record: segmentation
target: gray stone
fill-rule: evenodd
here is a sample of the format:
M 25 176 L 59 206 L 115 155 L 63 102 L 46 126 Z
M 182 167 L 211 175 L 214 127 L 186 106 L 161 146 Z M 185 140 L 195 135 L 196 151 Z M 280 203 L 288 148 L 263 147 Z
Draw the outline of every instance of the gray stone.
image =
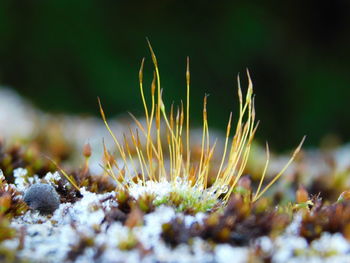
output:
M 52 186 L 48 184 L 36 183 L 38 184 L 34 184 L 27 189 L 24 196 L 24 200 L 31 209 L 37 210 L 42 214 L 51 214 L 59 207 L 60 201 L 59 195 L 57 193 L 53 186 Z

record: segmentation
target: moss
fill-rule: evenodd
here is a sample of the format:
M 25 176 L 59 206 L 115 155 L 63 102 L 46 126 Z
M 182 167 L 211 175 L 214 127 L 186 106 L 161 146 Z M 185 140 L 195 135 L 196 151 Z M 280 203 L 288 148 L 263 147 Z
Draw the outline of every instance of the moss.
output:
M 118 248 L 123 251 L 128 251 L 132 250 L 136 248 L 139 242 L 135 235 L 130 231 L 125 239 L 121 240 L 118 244 Z
M 132 197 L 127 189 L 121 189 L 117 191 L 116 195 L 116 199 L 118 204 L 118 208 L 123 212 L 127 214 L 128 213 L 130 212 L 134 202 L 135 202 L 135 199 Z
M 177 212 L 183 212 L 187 214 L 195 214 L 199 212 L 208 212 L 215 207 L 215 206 L 219 201 L 215 197 L 211 196 L 193 188 L 189 188 L 185 190 L 179 189 L 171 191 L 169 194 L 160 199 L 155 201 L 155 206 L 165 205 L 169 206 L 174 207 Z
M 49 172 L 55 172 L 55 166 L 47 159 L 43 157 L 42 153 L 43 151 L 38 150 L 36 146 L 32 145 L 25 147 L 17 143 L 13 144 L 7 146 L 1 139 L 0 142 L 0 168 L 3 172 L 6 180 L 9 184 L 14 182 L 13 171 L 17 168 L 25 168 L 28 172 L 26 177 L 31 177 L 35 174 L 39 176 L 40 178 L 44 176 Z
M 153 194 L 146 193 L 142 195 L 137 199 L 136 203 L 138 207 L 142 212 L 146 213 L 150 213 L 154 211 L 155 209 L 155 202 L 156 196 L 157 195 Z
M 16 233 L 15 229 L 11 228 L 10 225 L 9 219 L 4 216 L 5 215 L 0 214 L 0 243 L 5 240 L 10 239 L 14 238 Z
M 0 212 L 1 214 L 10 218 L 24 214 L 28 209 L 28 207 L 24 201 L 20 193 L 11 185 L 9 185 L 2 175 L 1 173 L 0 176 Z
M 162 226 L 162 238 L 170 245 L 174 247 L 182 243 L 188 243 L 194 237 L 200 237 L 211 242 L 218 243 L 227 243 L 238 246 L 246 246 L 252 241 L 261 236 L 276 236 L 282 232 L 290 222 L 291 218 L 288 214 L 282 213 L 272 209 L 262 209 L 261 204 L 257 203 L 253 204 L 249 201 L 246 201 L 241 197 L 237 195 L 232 197 L 224 211 L 219 211 L 207 214 L 203 224 L 195 223 L 188 227 L 184 224 L 183 218 L 177 217 Z
M 322 203 L 320 199 L 319 199 L 314 202 L 315 204 L 311 210 L 305 210 L 303 214 L 299 235 L 305 238 L 309 242 L 319 238 L 323 232 L 335 233 L 338 232 L 342 233 L 350 241 L 350 201 L 339 202 L 329 205 Z

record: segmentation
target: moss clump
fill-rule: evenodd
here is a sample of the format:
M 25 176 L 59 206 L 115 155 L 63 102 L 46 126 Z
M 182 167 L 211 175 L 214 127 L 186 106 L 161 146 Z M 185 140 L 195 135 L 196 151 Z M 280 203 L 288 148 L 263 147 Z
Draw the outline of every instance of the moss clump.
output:
M 237 246 L 246 246 L 253 240 L 261 236 L 275 236 L 281 233 L 290 222 L 290 216 L 273 209 L 267 209 L 263 201 L 261 205 L 259 202 L 253 204 L 240 196 L 235 194 L 230 200 L 224 211 L 218 211 L 207 215 L 203 224 L 196 223 L 188 227 L 186 226 L 181 218 L 176 218 L 163 225 L 162 237 L 170 246 L 175 246 L 181 243 L 188 243 L 192 237 L 200 237 L 206 240 L 216 243 L 228 243 Z
M 130 212 L 133 205 L 135 201 L 136 200 L 132 197 L 127 189 L 122 189 L 116 192 L 116 199 L 118 204 L 118 208 L 123 212 L 127 214 Z
M 150 213 L 154 211 L 156 207 L 155 204 L 156 195 L 151 193 L 145 193 L 138 198 L 136 202 L 137 207 L 143 212 L 147 214 L 148 213 Z
M 3 175 L 1 169 L 0 171 L 0 213 L 5 216 L 9 218 L 10 218 L 24 214 L 28 209 L 28 207 L 24 201 L 20 193 L 12 186 L 8 184 Z
M 267 208 L 265 203 L 263 201 L 254 203 L 248 202 L 239 195 L 235 195 L 230 200 L 223 213 L 214 213 L 208 216 L 204 224 L 199 232 L 201 237 L 220 243 L 228 243 L 240 246 L 248 245 L 250 241 L 262 236 L 274 236 L 282 232 L 290 222 L 291 218 L 287 214 L 279 212 L 275 209 Z
M 303 214 L 299 235 L 305 238 L 309 242 L 319 238 L 323 232 L 335 233 L 340 232 L 350 241 L 350 201 L 346 200 L 338 202 L 328 205 L 326 203 L 322 203 L 321 199 L 314 200 L 314 205 L 311 210 L 305 210 Z
M 49 172 L 55 171 L 55 166 L 47 159 L 43 158 L 42 153 L 37 147 L 33 146 L 24 147 L 17 143 L 6 146 L 4 142 L 0 139 L 0 168 L 3 172 L 6 179 L 8 183 L 13 183 L 14 181 L 13 171 L 17 168 L 25 168 L 27 171 L 27 176 L 30 177 L 35 174 L 39 176 L 40 178 L 44 176 Z
M 186 214 L 191 214 L 193 215 L 199 212 L 208 212 L 215 207 L 215 206 L 219 201 L 213 196 L 208 193 L 204 193 L 194 188 L 189 188 L 185 189 L 175 189 L 167 195 L 160 199 L 155 201 L 155 206 L 164 205 L 174 207 L 177 212 L 183 212 Z

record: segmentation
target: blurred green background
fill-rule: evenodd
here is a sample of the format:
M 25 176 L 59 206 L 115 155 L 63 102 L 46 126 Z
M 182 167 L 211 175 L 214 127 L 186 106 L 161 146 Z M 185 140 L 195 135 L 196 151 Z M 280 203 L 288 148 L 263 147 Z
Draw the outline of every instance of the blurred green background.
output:
M 308 134 L 307 145 L 318 145 L 325 135 L 336 134 L 343 142 L 350 139 L 350 117 L 349 113 L 350 83 L 350 0 L 321 1 L 177 1 L 173 0 L 155 1 L 67 1 L 28 1 L 0 0 L 0 84 L 10 86 L 44 110 L 52 112 L 66 112 L 98 114 L 96 97 L 100 96 L 107 114 L 111 116 L 127 111 L 142 115 L 142 106 L 138 90 L 138 72 L 141 59 L 146 56 L 145 86 L 151 83 L 152 65 L 145 37 L 149 37 L 158 57 L 165 101 L 178 103 L 185 98 L 185 79 L 186 55 L 191 57 L 192 117 L 197 124 L 201 123 L 202 98 L 205 93 L 210 94 L 208 108 L 210 126 L 225 129 L 230 110 L 237 111 L 236 76 L 241 73 L 243 87 L 247 87 L 245 69 L 249 68 L 255 86 L 257 117 L 261 122 L 257 137 L 262 141 L 268 140 L 275 149 L 285 149 L 296 145 L 304 134 Z

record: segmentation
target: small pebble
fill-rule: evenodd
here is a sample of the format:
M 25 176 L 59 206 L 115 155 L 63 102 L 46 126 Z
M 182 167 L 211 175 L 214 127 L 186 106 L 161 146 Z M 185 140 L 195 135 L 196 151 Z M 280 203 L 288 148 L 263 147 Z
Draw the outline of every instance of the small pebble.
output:
M 29 187 L 24 196 L 24 200 L 31 209 L 37 210 L 42 214 L 51 214 L 58 208 L 60 204 L 60 200 L 59 196 L 53 186 L 52 186 L 48 184 L 37 183 Z

